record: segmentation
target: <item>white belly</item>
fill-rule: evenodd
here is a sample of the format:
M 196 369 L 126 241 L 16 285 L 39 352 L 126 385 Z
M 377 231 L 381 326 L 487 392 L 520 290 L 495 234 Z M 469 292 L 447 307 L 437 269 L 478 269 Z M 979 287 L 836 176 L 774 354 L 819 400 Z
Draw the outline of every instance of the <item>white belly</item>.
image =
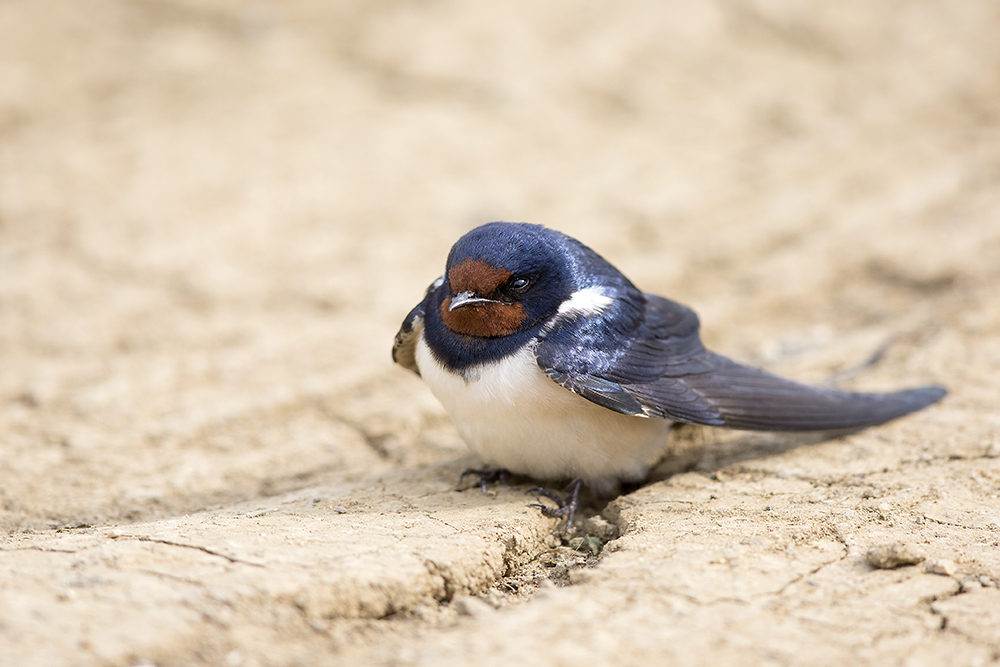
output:
M 538 368 L 532 349 L 528 348 L 500 362 L 469 369 L 468 379 L 447 370 L 436 360 L 421 337 L 416 348 L 416 361 L 425 382 L 443 405 L 468 445 L 487 465 L 542 479 L 580 478 L 600 488 L 610 481 L 640 481 L 665 450 L 670 422 L 666 420 L 623 415 L 590 402 L 553 382 Z

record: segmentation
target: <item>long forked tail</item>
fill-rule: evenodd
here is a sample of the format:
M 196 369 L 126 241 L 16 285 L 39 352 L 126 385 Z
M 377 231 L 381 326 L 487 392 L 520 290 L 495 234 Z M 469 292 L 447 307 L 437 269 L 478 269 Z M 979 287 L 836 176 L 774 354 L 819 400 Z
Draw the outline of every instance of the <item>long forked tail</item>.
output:
M 738 429 L 770 431 L 817 431 L 858 429 L 881 424 L 927 407 L 943 398 L 948 390 L 939 386 L 929 386 L 887 393 L 850 392 L 798 383 L 753 367 L 742 365 L 720 356 L 712 374 L 684 378 L 722 417 L 722 426 Z

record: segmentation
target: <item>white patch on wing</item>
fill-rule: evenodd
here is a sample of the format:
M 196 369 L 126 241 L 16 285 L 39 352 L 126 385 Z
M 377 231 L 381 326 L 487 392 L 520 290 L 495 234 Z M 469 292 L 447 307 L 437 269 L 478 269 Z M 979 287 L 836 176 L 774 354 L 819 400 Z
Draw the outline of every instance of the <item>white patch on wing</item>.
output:
M 558 315 L 578 314 L 583 315 L 596 315 L 600 313 L 613 303 L 613 298 L 605 295 L 601 287 L 593 286 L 576 291 L 561 304 L 557 312 Z
M 432 291 L 437 289 L 441 287 L 444 283 L 445 279 L 445 275 L 443 274 L 435 280 L 430 287 L 428 291 Z

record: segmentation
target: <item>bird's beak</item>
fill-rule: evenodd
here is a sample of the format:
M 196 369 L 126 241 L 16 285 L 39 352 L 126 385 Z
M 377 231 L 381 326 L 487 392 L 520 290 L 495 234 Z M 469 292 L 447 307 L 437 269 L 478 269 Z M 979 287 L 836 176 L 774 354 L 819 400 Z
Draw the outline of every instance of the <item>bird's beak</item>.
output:
M 448 308 L 449 312 L 461 307 L 466 306 L 482 305 L 497 302 L 493 300 L 476 296 L 473 291 L 463 291 L 451 298 L 451 302 Z

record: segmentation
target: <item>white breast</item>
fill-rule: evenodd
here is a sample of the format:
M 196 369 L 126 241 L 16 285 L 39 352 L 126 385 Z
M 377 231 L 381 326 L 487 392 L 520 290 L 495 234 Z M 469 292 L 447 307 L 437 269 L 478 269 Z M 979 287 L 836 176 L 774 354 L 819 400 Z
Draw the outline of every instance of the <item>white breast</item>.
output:
M 449 413 L 460 433 L 470 447 L 486 464 L 541 479 L 581 478 L 599 487 L 610 481 L 635 481 L 641 479 L 665 450 L 670 421 L 623 415 L 597 405 L 561 387 L 547 377 L 537 366 L 532 345 L 499 362 L 474 367 L 467 372 L 467 378 L 446 369 L 434 357 L 421 336 L 416 348 L 416 362 L 424 380 Z

